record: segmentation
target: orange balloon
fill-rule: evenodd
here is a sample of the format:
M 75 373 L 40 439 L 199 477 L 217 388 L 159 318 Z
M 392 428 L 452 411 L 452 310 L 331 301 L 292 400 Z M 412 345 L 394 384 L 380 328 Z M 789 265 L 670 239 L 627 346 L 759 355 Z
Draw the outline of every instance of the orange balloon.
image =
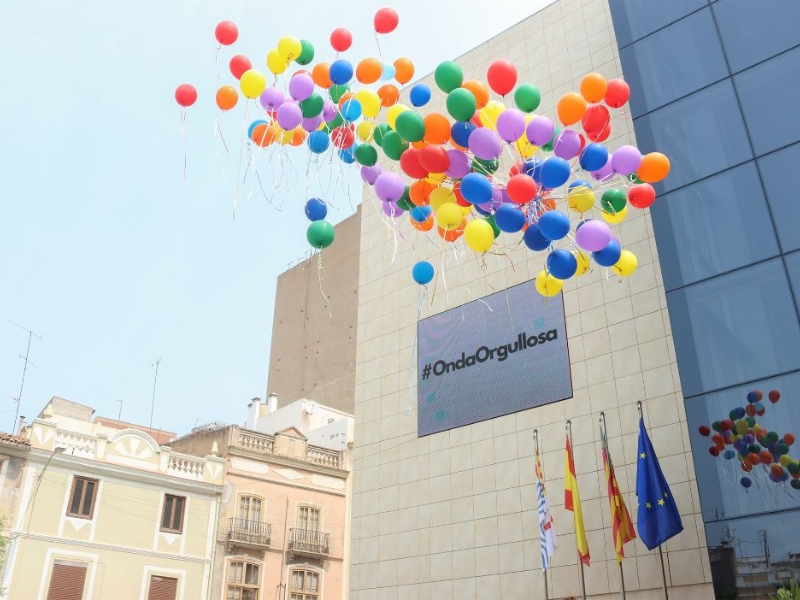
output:
M 424 141 L 411 142 L 411 147 L 420 150 L 424 148 L 429 144 L 423 140 Z
M 444 115 L 440 113 L 429 113 L 424 118 L 425 131 L 424 140 L 429 144 L 434 144 L 441 145 L 446 143 L 450 140 L 451 134 L 451 125 L 449 119 Z
M 580 86 L 581 95 L 590 103 L 599 103 L 605 96 L 607 88 L 607 81 L 603 76 L 597 73 L 588 73 L 582 80 Z
M 434 188 L 430 183 L 423 179 L 414 182 L 409 188 L 409 197 L 414 204 L 418 206 L 425 206 L 429 204 L 429 197 Z
M 216 94 L 216 101 L 217 105 L 221 110 L 226 111 L 235 107 L 238 101 L 238 92 L 233 86 L 226 85 L 219 88 Z
M 353 92 L 347 91 L 340 97 L 338 104 L 340 111 L 343 107 L 345 102 L 350 99 L 355 98 L 355 94 Z
M 565 125 L 569 126 L 576 123 L 582 118 L 586 111 L 587 107 L 587 103 L 585 98 L 579 94 L 574 92 L 570 92 L 561 97 L 557 105 L 557 112 L 559 120 Z
M 256 126 L 252 131 L 251 138 L 256 144 L 262 147 L 266 147 L 275 142 L 280 136 L 280 132 L 274 124 L 270 123 L 270 124 L 263 123 Z
M 432 229 L 434 225 L 434 216 L 432 213 L 425 221 L 420 223 L 416 221 L 412 218 L 410 218 L 411 226 L 420 231 L 428 231 Z
M 330 88 L 332 84 L 329 73 L 330 67 L 328 63 L 321 62 L 314 66 L 312 70 L 312 78 L 317 86 L 324 89 Z
M 456 229 L 448 231 L 443 230 L 441 227 L 437 227 L 437 232 L 442 239 L 447 242 L 454 242 L 463 235 L 467 223 L 466 218 Z
M 396 81 L 402 85 L 406 84 L 413 78 L 414 72 L 414 64 L 410 59 L 403 57 L 396 59 L 393 64 L 396 70 L 395 75 Z
M 638 178 L 647 183 L 655 183 L 664 179 L 670 171 L 670 161 L 664 154 L 657 152 L 652 152 L 644 156 L 637 172 Z
M 463 82 L 462 87 L 472 92 L 476 100 L 477 109 L 481 109 L 489 102 L 490 96 L 488 87 L 481 81 L 475 79 L 471 79 Z
M 293 132 L 292 138 L 290 142 L 290 146 L 297 147 L 302 145 L 306 138 L 307 134 L 302 128 L 298 127 Z
M 387 84 L 380 87 L 377 92 L 381 100 L 381 105 L 384 107 L 390 107 L 397 103 L 399 99 L 399 90 L 392 84 Z
M 363 84 L 371 84 L 377 82 L 382 73 L 382 64 L 377 58 L 366 58 L 359 62 L 356 68 L 356 77 L 359 82 Z

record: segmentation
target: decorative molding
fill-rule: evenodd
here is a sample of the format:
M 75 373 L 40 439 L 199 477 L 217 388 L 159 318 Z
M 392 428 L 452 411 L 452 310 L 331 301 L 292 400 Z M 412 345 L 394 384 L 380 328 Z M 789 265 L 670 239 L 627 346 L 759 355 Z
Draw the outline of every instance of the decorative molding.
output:
M 344 480 L 315 474 L 312 474 L 310 478 L 312 484 L 327 488 L 338 490 L 345 490 L 346 485 Z
M 279 469 L 274 469 L 274 472 L 284 478 L 292 481 L 300 479 L 305 479 L 306 477 L 305 475 L 296 471 L 292 469 L 286 468 Z

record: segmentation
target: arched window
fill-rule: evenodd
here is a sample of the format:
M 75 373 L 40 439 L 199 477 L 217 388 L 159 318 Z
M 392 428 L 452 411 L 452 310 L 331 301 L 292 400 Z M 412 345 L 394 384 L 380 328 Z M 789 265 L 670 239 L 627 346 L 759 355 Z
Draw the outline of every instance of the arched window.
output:
M 318 507 L 307 505 L 300 505 L 298 509 L 297 528 L 310 532 L 318 532 L 320 529 L 320 510 Z
M 234 559 L 229 563 L 228 570 L 227 587 L 226 600 L 261 600 L 260 589 L 260 567 L 258 564 Z
M 247 521 L 261 522 L 262 518 L 262 510 L 263 502 L 261 498 L 249 495 L 240 495 L 239 500 L 237 518 Z
M 290 600 L 319 600 L 320 596 L 320 576 L 318 572 L 305 569 L 292 569 L 290 579 Z

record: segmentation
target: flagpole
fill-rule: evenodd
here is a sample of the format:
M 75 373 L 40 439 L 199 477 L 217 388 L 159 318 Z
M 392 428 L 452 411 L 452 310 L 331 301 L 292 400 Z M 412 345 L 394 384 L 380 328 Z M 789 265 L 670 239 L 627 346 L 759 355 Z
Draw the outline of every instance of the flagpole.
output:
M 610 465 L 612 464 L 610 454 L 608 451 L 606 432 L 605 416 L 603 411 L 601 411 L 599 417 L 601 440 L 601 444 L 606 453 L 606 460 L 608 460 Z M 626 600 L 626 593 L 623 568 L 621 560 L 618 564 L 620 575 L 620 579 L 622 600 Z
M 663 553 L 662 545 L 660 543 L 658 547 L 659 552 L 660 564 L 661 562 L 662 581 L 663 589 L 665 597 L 665 600 L 669 600 L 669 598 L 667 582 L 665 566 L 665 561 Z M 638 412 L 640 419 L 643 419 L 642 401 L 637 401 L 637 406 Z
M 538 429 L 533 429 L 533 437 L 535 448 L 535 459 L 538 459 L 539 454 L 538 433 Z M 547 575 L 547 570 L 543 569 L 544 586 L 545 596 L 545 600 L 549 600 L 549 595 Z
M 586 592 L 584 572 L 584 565 L 579 554 L 578 558 L 578 562 L 580 569 L 580 576 L 582 596 L 583 600 L 587 599 Z M 569 441 L 570 447 L 574 449 L 572 438 L 571 425 L 571 420 L 567 419 L 565 427 L 566 428 Z

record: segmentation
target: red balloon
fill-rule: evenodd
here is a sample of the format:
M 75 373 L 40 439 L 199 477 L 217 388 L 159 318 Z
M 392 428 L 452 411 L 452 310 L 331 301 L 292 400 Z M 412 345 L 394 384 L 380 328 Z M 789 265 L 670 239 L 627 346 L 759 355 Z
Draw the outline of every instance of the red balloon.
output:
M 643 209 L 652 205 L 656 197 L 656 193 L 652 185 L 645 183 L 641 184 L 635 185 L 628 190 L 627 197 L 629 203 L 636 208 Z
M 427 177 L 430 172 L 422 166 L 420 160 L 421 151 L 414 148 L 408 148 L 400 155 L 400 164 L 401 168 L 405 174 L 414 179 L 423 179 Z
M 593 105 L 589 105 L 584 115 L 581 119 L 581 125 L 584 131 L 590 134 L 602 131 L 610 122 L 610 114 L 608 108 L 598 104 Z
M 709 448 L 709 452 L 712 456 L 716 457 L 719 456 L 720 451 L 719 450 L 716 446 Z
M 773 404 L 778 402 L 781 396 L 779 391 L 777 390 L 771 390 L 768 395 L 769 399 Z
M 377 11 L 374 18 L 374 28 L 377 33 L 386 34 L 390 33 L 395 30 L 399 22 L 399 17 L 396 11 L 392 8 L 386 7 Z
M 331 133 L 331 141 L 336 148 L 349 148 L 355 143 L 355 134 L 352 126 L 347 127 L 343 126 L 338 126 Z
M 216 27 L 215 32 L 215 36 L 218 42 L 222 45 L 232 45 L 238 38 L 238 28 L 232 21 L 221 21 Z
M 756 408 L 754 404 L 748 404 L 745 408 L 745 413 L 749 416 L 753 417 L 756 413 Z
M 593 142 L 602 142 L 608 139 L 611 131 L 610 124 L 604 128 L 596 132 L 586 132 L 586 136 Z
M 512 177 L 521 173 L 525 172 L 525 167 L 523 161 L 517 161 L 509 170 L 509 177 Z
M 180 84 L 175 91 L 175 98 L 178 104 L 183 107 L 188 107 L 192 105 L 196 102 L 198 94 L 196 88 L 190 84 Z
M 515 87 L 517 80 L 517 69 L 513 63 L 504 59 L 498 59 L 489 66 L 487 74 L 487 79 L 490 87 L 498 94 L 505 96 Z
M 330 43 L 333 49 L 339 52 L 343 52 L 349 49 L 352 44 L 352 35 L 349 30 L 342 28 L 337 28 L 332 33 L 330 37 Z
M 610 79 L 607 83 L 607 88 L 604 100 L 607 105 L 613 108 L 621 108 L 628 100 L 630 96 L 630 89 L 627 83 L 619 79 Z
M 707 437 L 710 433 L 710 429 L 707 425 L 703 425 L 699 427 L 699 432 L 702 436 Z
M 444 173 L 450 167 L 450 157 L 447 152 L 442 146 L 432 144 L 427 146 L 420 151 L 420 162 L 423 168 L 427 169 L 431 173 Z
M 784 443 L 785 443 L 789 446 L 793 445 L 796 440 L 794 434 L 790 433 L 786 433 L 783 437 Z
M 537 190 L 537 185 L 531 176 L 524 174 L 518 174 L 509 179 L 506 190 L 512 201 L 518 204 L 525 204 L 531 201 L 536 196 Z
M 248 57 L 241 55 L 236 55 L 231 58 L 229 65 L 230 72 L 237 80 L 240 79 L 243 73 L 252 68 L 252 64 Z
M 473 206 L 467 201 L 463 197 L 460 191 L 460 183 L 455 185 L 453 189 L 454 195 L 455 195 L 457 204 L 462 207 L 469 207 Z

